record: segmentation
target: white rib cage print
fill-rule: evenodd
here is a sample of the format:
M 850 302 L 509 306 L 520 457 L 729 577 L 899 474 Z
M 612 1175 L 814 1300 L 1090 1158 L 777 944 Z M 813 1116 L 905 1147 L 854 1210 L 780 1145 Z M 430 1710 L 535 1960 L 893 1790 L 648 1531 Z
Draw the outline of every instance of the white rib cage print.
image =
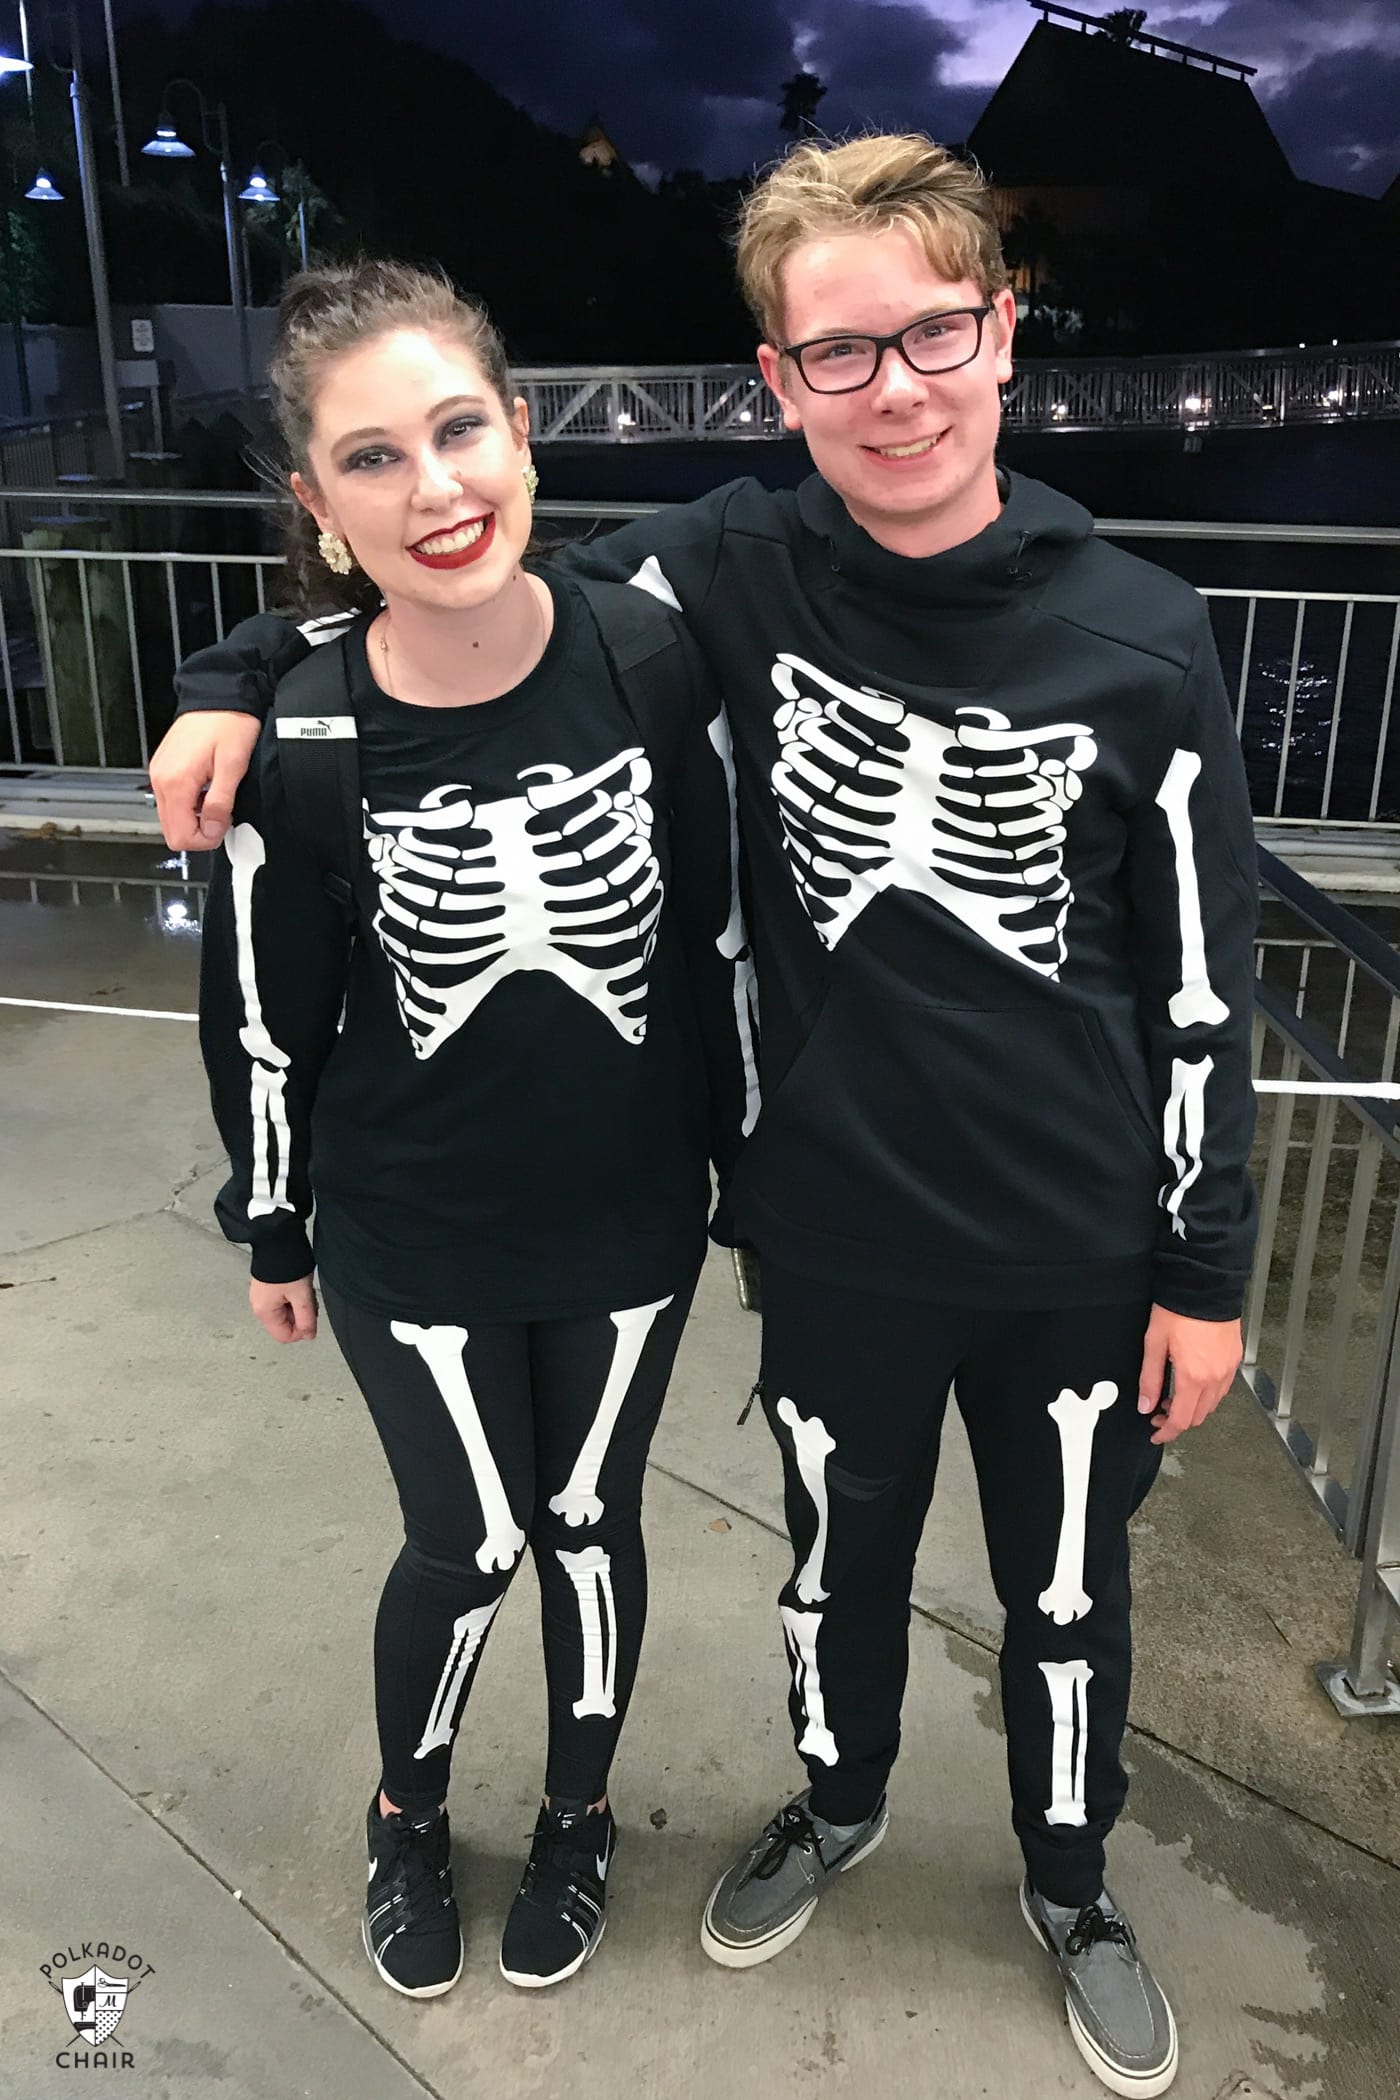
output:
M 1074 896 L 1064 868 L 1065 817 L 1082 792 L 1081 777 L 1098 755 L 1088 727 L 1070 721 L 1023 729 L 990 706 L 961 706 L 954 730 L 912 713 L 903 702 L 874 688 L 853 689 L 795 655 L 780 654 L 770 675 L 782 702 L 773 716 L 781 754 L 772 772 L 789 866 L 814 927 L 827 949 L 834 948 L 872 898 L 891 886 L 929 897 L 996 948 L 1045 977 L 1056 978 L 1065 957 L 1064 928 Z
M 380 901 L 373 928 L 395 973 L 399 1010 L 418 1059 L 427 1059 L 467 1021 L 494 987 L 516 971 L 546 970 L 589 1002 L 631 1044 L 645 1038 L 649 965 L 665 889 L 652 845 L 651 764 L 640 747 L 632 747 L 578 775 L 561 764 L 536 764 L 518 773 L 523 793 L 482 803 L 466 784 L 445 784 L 426 794 L 416 809 L 364 809 L 364 828 Z

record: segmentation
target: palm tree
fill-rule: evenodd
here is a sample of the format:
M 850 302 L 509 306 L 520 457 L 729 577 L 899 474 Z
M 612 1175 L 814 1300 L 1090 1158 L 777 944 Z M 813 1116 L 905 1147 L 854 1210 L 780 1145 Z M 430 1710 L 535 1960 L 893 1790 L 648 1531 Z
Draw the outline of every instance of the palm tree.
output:
M 816 134 L 816 109 L 827 90 L 816 74 L 804 69 L 782 84 L 783 101 L 779 127 L 800 140 Z
M 1122 7 L 1114 9 L 1099 19 L 1100 32 L 1125 45 L 1130 44 L 1142 31 L 1147 15 L 1147 9 Z
M 1056 258 L 1062 244 L 1059 224 L 1032 198 L 1009 223 L 1003 237 L 1003 250 L 1006 262 L 1014 270 L 1025 269 L 1029 315 L 1034 316 L 1039 291 L 1046 278 L 1054 275 Z

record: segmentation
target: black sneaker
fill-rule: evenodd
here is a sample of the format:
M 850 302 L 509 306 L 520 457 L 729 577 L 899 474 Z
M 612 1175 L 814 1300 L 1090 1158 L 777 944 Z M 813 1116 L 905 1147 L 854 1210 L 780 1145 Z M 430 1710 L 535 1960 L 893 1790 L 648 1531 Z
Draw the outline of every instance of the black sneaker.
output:
M 555 1798 L 549 1805 L 542 1804 L 526 1866 L 503 1931 L 500 1955 L 501 1974 L 517 1986 L 537 1989 L 560 1981 L 576 1973 L 595 1951 L 606 1923 L 606 1880 L 616 1842 L 616 1828 L 610 1807 L 591 1812 L 586 1803 Z
M 362 1935 L 366 1951 L 381 1978 L 395 1990 L 417 1999 L 445 1994 L 460 1977 L 464 1951 L 452 1883 L 448 1818 L 445 1809 L 416 1820 L 405 1814 L 380 1815 L 377 1792 L 366 1817 L 369 1872 Z

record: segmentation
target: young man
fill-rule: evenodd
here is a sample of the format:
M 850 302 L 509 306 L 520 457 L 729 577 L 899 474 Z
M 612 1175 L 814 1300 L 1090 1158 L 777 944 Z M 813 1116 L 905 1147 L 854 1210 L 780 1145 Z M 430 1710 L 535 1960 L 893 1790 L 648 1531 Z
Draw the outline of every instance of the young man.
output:
M 764 1107 L 733 1184 L 734 1215 L 764 1261 L 764 1408 L 783 1455 L 794 1567 L 779 1604 L 794 1673 L 790 1708 L 809 1782 L 720 1878 L 703 1915 L 705 1950 L 730 1967 L 768 1960 L 802 1931 L 826 1885 L 880 1843 L 898 1738 L 914 1555 L 931 1495 L 945 1395 L 954 1384 L 974 1455 L 992 1572 L 1006 1615 L 1001 1674 L 1015 1828 L 1026 1860 L 1022 1913 L 1062 1972 L 1074 2039 L 1102 2081 L 1118 2094 L 1161 2094 L 1177 2068 L 1173 2014 L 1103 1883 L 1104 1843 L 1126 1793 L 1119 1755 L 1130 1681 L 1127 1521 L 1151 1485 L 1164 1443 L 1209 1415 L 1233 1379 L 1252 1232 L 1250 1034 L 1256 887 L 1244 773 L 1203 604 L 1178 580 L 1095 541 L 1087 513 L 1046 487 L 996 469 L 1000 385 L 1010 378 L 1014 308 L 982 179 L 921 136 L 796 148 L 747 202 L 738 268 L 763 336 L 759 363 L 818 471 L 793 495 L 742 481 L 564 557 L 678 604 L 717 672 L 730 714 L 761 1016 Z M 172 844 L 215 839 L 249 742 L 246 722 L 182 716 L 152 770 Z M 270 674 L 231 637 L 188 690 L 187 703 L 259 706 Z

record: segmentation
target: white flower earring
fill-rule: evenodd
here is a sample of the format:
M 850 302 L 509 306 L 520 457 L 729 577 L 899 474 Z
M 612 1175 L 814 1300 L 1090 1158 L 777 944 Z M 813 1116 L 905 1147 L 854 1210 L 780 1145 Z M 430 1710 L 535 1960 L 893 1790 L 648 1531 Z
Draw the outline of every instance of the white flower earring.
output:
M 324 530 L 318 534 L 318 550 L 325 565 L 334 573 L 340 576 L 349 576 L 354 565 L 354 558 L 346 541 L 338 534 L 332 531 Z
M 522 470 L 528 497 L 533 502 L 539 486 L 539 477 L 533 463 L 529 463 Z

